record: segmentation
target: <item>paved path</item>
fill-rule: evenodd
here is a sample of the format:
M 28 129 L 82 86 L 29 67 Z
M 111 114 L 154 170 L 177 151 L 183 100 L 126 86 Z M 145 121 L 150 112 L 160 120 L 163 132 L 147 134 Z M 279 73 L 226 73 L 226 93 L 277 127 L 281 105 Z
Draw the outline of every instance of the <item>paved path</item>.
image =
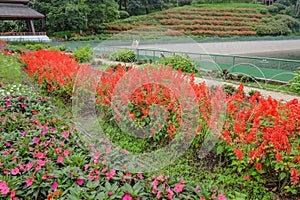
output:
M 153 44 L 142 44 L 142 40 L 137 48 L 153 49 L 171 51 L 180 51 L 196 53 L 213 54 L 221 54 L 238 55 L 242 55 L 263 52 L 274 52 L 283 51 L 300 50 L 300 39 L 282 40 L 274 40 L 252 41 L 241 41 L 219 42 L 203 42 L 205 43 L 197 42 L 193 42 L 191 38 L 189 43 L 157 43 L 153 42 Z M 132 47 L 127 45 L 121 47 Z
M 181 51 L 197 53 L 221 54 L 227 54 L 238 55 L 254 53 L 263 52 L 281 51 L 296 50 L 300 50 L 300 39 L 298 40 L 280 40 L 258 41 L 245 41 L 223 42 L 196 43 L 188 43 L 166 44 L 140 45 L 139 48 L 155 48 L 168 50 L 175 51 Z
M 246 85 L 243 90 L 247 93 L 253 90 L 259 91 L 262 96 L 266 97 L 270 96 L 278 100 L 288 101 L 292 100 L 296 98 L 300 101 L 300 96 L 295 94 L 289 94 L 279 91 L 273 91 L 264 89 L 248 87 Z M 199 83 L 204 82 L 209 86 L 214 86 L 218 85 L 220 86 L 225 84 L 230 85 L 237 87 L 240 85 L 238 84 L 237 84 L 225 82 L 221 80 L 216 80 L 204 78 L 201 78 L 195 77 L 195 83 Z M 111 61 L 103 59 L 97 59 L 100 61 L 104 64 L 109 65 L 121 63 L 119 62 Z M 129 66 L 133 64 L 131 63 L 123 63 L 121 64 L 126 64 L 126 66 Z

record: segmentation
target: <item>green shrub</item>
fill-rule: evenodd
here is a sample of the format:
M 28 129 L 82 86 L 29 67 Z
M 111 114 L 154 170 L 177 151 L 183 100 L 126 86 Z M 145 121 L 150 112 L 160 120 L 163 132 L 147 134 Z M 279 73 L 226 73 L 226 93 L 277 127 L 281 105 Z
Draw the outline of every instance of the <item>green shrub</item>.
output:
M 78 49 L 73 52 L 73 56 L 77 59 L 79 63 L 82 63 L 90 61 L 92 58 L 92 51 L 91 46 L 88 45 L 84 47 L 79 47 Z
M 182 72 L 192 73 L 193 72 L 198 72 L 198 69 L 197 71 L 196 67 L 195 63 L 190 60 L 188 56 L 180 55 L 174 55 L 174 56 L 163 58 L 160 62 L 160 64 L 162 64 L 166 66 L 172 66 L 173 69 L 177 70 L 181 68 L 182 70 Z
M 123 10 L 121 10 L 120 12 L 119 10 L 120 19 L 124 19 L 129 17 L 130 16 L 128 12 Z
M 256 31 L 258 35 L 262 36 L 263 35 L 269 35 L 273 36 L 286 35 L 290 34 L 292 32 L 290 28 L 289 28 L 287 24 L 279 20 L 275 21 L 275 20 L 264 25 L 260 25 L 256 27 Z
M 267 14 L 268 13 L 268 9 L 266 8 L 262 8 L 264 9 L 260 9 L 260 13 L 263 14 Z
M 111 54 L 110 53 L 109 59 L 114 61 L 125 62 L 131 62 L 135 61 L 135 56 L 134 51 L 133 51 L 129 49 L 121 49 L 116 51 Z
M 274 6 L 275 5 L 271 5 L 269 6 L 268 7 L 268 11 L 271 13 L 277 13 L 278 11 L 278 7 Z
M 53 50 L 62 51 L 66 51 L 66 48 L 64 44 L 56 46 L 54 46 L 50 47 L 49 50 Z
M 280 14 L 278 15 L 276 15 L 275 19 L 279 22 L 286 24 L 290 29 L 294 31 L 298 31 L 300 27 L 300 22 L 296 19 L 288 15 L 284 15 Z
M 291 87 L 291 89 L 300 94 L 300 70 L 299 70 L 295 73 L 295 77 L 290 81 Z

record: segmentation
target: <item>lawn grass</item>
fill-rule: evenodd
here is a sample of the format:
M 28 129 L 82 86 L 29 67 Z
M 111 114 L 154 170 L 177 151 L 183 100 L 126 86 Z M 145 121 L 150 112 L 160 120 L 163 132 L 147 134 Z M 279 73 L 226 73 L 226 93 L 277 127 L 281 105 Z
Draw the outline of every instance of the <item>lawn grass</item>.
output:
M 22 82 L 22 78 L 21 65 L 16 55 L 12 56 L 8 56 L 0 52 L 0 82 L 2 82 L 4 84 L 18 84 Z

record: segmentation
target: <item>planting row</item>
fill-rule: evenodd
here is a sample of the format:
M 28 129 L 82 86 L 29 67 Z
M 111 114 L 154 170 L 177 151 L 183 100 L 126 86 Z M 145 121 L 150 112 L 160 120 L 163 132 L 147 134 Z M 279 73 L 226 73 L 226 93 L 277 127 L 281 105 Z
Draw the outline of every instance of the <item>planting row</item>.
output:
M 195 157 L 202 154 L 201 144 L 206 138 L 208 133 L 212 133 L 219 139 L 216 146 L 217 151 L 226 162 L 222 164 L 234 173 L 239 174 L 243 179 L 244 184 L 256 183 L 269 190 L 280 193 L 293 194 L 299 193 L 300 147 L 300 105 L 297 99 L 287 102 L 277 101 L 271 97 L 265 98 L 258 93 L 250 97 L 245 96 L 242 84 L 238 90 L 230 95 L 223 92 L 222 88 L 216 87 L 212 90 L 203 83 L 195 85 L 193 75 L 184 75 L 180 71 L 174 71 L 169 67 L 162 67 L 158 68 L 147 67 L 143 69 L 128 69 L 120 66 L 116 69 L 110 69 L 104 73 L 100 80 L 95 80 L 94 70 L 90 70 L 86 65 L 84 76 L 77 76 L 77 82 L 82 83 L 89 79 L 96 89 L 96 103 L 107 111 L 104 121 L 116 120 L 120 123 L 127 124 L 139 133 L 148 127 L 153 117 L 159 117 L 159 113 L 153 112 L 152 105 L 158 105 L 163 108 L 165 113 L 164 124 L 155 124 L 154 129 L 150 129 L 151 137 L 147 141 L 154 145 L 167 144 L 182 137 L 188 138 L 195 136 L 192 147 Z M 75 80 L 75 76 L 68 83 L 60 81 L 62 75 L 66 74 L 68 70 L 59 71 L 60 75 L 56 73 L 59 68 L 57 59 L 60 55 L 54 56 L 59 52 L 39 51 L 24 55 L 23 60 L 27 65 L 28 75 L 38 80 L 42 79 L 42 85 L 50 91 L 69 94 L 70 88 Z M 194 110 L 193 106 L 197 107 L 200 113 L 199 118 L 195 118 L 194 112 L 188 113 L 189 109 Z M 77 70 L 78 65 L 72 64 L 70 71 Z M 187 132 L 182 132 L 181 128 L 188 124 Z M 47 71 L 51 74 L 56 74 L 56 76 L 49 76 L 43 71 Z M 190 99 L 189 94 L 195 94 L 195 99 Z M 168 82 L 168 89 L 162 84 L 156 84 Z M 48 57 L 40 62 L 40 58 Z M 66 60 L 71 59 L 65 55 Z M 140 88 L 134 88 L 139 84 Z M 193 88 L 191 92 L 189 87 Z
M 256 14 L 257 12 L 257 10 L 253 8 L 220 8 L 216 9 L 208 8 L 190 8 L 188 9 L 171 9 L 167 12 L 178 13 L 184 14 L 189 13 L 206 12 L 214 11 L 215 12 L 226 12 L 243 13 L 251 13 Z

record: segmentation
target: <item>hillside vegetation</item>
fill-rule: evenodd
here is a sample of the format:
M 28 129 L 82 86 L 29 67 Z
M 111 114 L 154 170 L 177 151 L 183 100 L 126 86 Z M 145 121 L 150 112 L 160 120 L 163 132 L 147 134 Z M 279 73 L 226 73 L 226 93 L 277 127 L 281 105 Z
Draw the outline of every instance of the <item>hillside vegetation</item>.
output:
M 274 18 L 277 17 L 269 13 L 268 6 L 257 4 L 235 3 L 237 4 L 230 3 L 232 4 L 202 4 L 194 6 L 187 6 L 169 9 L 162 11 L 141 16 L 136 16 L 110 23 L 104 24 L 102 27 L 102 33 L 117 33 L 124 31 L 135 29 L 152 28 L 161 28 L 173 30 L 189 35 L 198 37 L 221 36 L 244 36 L 267 35 L 286 35 L 291 32 L 287 23 L 294 19 L 292 19 L 285 17 Z M 274 23 L 278 23 L 279 25 L 270 29 L 271 22 Z M 285 19 L 284 23 L 278 22 L 281 18 Z M 297 24 L 297 20 L 294 25 Z

